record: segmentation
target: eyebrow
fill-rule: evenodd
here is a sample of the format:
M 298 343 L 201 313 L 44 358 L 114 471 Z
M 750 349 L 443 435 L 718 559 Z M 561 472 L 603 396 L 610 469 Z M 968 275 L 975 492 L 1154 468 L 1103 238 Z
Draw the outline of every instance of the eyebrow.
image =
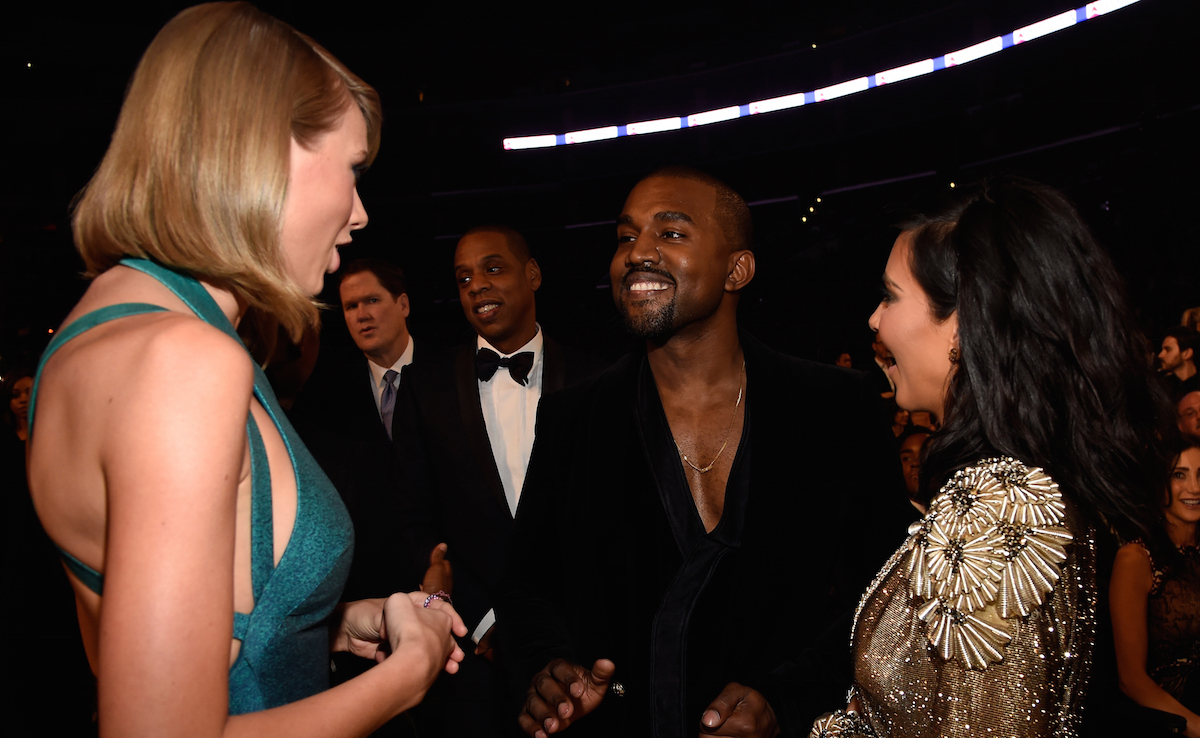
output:
M 504 260 L 504 255 L 500 253 L 492 253 L 479 258 L 478 261 L 482 262 L 486 262 L 497 259 Z M 454 266 L 454 271 L 457 272 L 465 269 L 469 269 L 472 265 L 465 263 L 459 263 Z
M 885 272 L 882 276 L 882 281 L 884 285 L 895 288 L 902 291 L 902 288 L 899 287 L 899 285 L 889 278 Z
M 656 221 L 675 222 L 683 222 L 695 225 L 695 221 L 687 214 L 680 211 L 662 211 L 655 214 L 652 219 Z M 618 225 L 633 225 L 633 217 L 627 214 L 623 214 L 618 217 L 616 221 Z

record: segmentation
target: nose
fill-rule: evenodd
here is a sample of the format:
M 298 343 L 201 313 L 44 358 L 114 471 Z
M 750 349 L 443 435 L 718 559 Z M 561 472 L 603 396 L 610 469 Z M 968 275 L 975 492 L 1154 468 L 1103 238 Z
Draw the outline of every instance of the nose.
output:
M 350 230 L 359 230 L 366 227 L 369 219 L 356 187 L 355 189 L 349 226 Z
M 875 332 L 878 332 L 879 328 L 879 321 L 883 307 L 882 301 L 876 308 L 869 318 L 868 323 L 870 329 Z
M 632 266 L 649 263 L 656 264 L 661 260 L 661 254 L 652 236 L 644 232 L 631 243 L 626 258 L 626 266 Z
M 490 288 L 490 281 L 485 270 L 471 277 L 469 284 L 468 291 L 471 295 L 476 295 Z

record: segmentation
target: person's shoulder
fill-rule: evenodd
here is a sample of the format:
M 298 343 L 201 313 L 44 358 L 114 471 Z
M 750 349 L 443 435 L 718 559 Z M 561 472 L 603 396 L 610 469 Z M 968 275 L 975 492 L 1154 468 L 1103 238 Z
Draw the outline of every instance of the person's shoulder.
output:
M 1154 564 L 1153 558 L 1147 546 L 1139 539 L 1125 544 L 1118 549 L 1114 562 L 1114 572 L 1119 568 L 1132 573 L 1143 574 L 1151 578 Z
M 757 358 L 759 365 L 758 369 L 774 379 L 786 382 L 807 393 L 862 393 L 866 377 L 862 371 L 821 363 L 787 354 L 767 346 L 752 336 L 743 332 L 741 338 L 748 360 L 748 369 Z
M 624 355 L 606 367 L 598 368 L 589 376 L 554 393 L 543 398 L 542 402 L 552 407 L 561 407 L 568 406 L 577 408 L 598 401 L 605 402 L 619 394 L 625 394 L 629 389 L 631 380 L 645 355 L 637 350 Z
M 148 329 L 140 343 L 142 347 L 138 361 L 147 376 L 161 379 L 168 383 L 179 383 L 182 377 L 198 377 L 205 376 L 220 377 L 224 382 L 241 381 L 252 386 L 254 375 L 253 360 L 242 343 L 223 331 L 201 320 L 188 316 L 171 313 Z
M 544 350 L 548 360 L 557 355 L 556 359 L 561 361 L 566 385 L 574 385 L 597 375 L 612 366 L 612 361 L 596 353 L 554 340 L 551 336 L 546 335 L 544 339 Z
M 414 347 L 413 362 L 404 367 L 403 374 L 406 380 L 411 377 L 419 381 L 428 381 L 433 378 L 444 377 L 449 371 L 451 378 L 456 364 L 464 353 L 473 354 L 474 343 L 465 343 L 452 346 L 434 346 L 424 340 L 419 347 Z

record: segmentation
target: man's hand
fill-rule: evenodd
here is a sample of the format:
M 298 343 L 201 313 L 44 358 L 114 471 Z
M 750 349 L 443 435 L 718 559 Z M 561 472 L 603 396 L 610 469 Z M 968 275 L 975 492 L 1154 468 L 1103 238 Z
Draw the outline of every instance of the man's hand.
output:
M 724 736 L 728 738 L 774 738 L 780 731 L 774 711 L 760 692 L 749 687 L 736 683 L 729 683 L 701 716 L 700 736 Z
M 445 558 L 448 548 L 447 543 L 440 543 L 432 549 L 430 556 L 430 564 L 423 578 L 420 590 L 428 594 L 443 591 L 448 595 L 453 596 L 453 578 L 451 565 Z
M 494 650 L 491 643 L 492 636 L 496 625 L 494 623 L 484 634 L 477 643 L 474 654 L 485 658 L 490 661 L 494 661 Z
M 532 678 L 524 708 L 518 719 L 520 726 L 527 734 L 536 738 L 542 738 L 565 729 L 574 721 L 586 715 L 596 708 L 604 698 L 615 670 L 613 662 L 606 659 L 598 659 L 590 670 L 562 659 L 552 661 Z

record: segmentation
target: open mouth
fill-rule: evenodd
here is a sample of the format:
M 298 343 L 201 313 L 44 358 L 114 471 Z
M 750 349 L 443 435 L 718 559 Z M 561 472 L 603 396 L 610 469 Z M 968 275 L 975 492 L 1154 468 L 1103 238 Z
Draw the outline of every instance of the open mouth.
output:
M 476 315 L 481 317 L 485 317 L 491 314 L 501 306 L 501 303 L 497 302 L 483 302 L 474 306 L 473 310 Z

